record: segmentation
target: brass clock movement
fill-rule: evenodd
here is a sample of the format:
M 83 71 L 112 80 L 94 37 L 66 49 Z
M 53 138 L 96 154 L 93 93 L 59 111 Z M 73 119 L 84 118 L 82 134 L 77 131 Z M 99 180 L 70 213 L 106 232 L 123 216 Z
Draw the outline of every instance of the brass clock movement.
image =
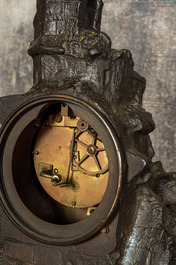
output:
M 119 195 L 124 167 L 123 162 L 123 154 L 117 134 L 111 124 L 101 113 L 85 102 L 71 96 L 65 95 L 42 95 L 26 102 L 18 108 L 15 111 L 8 119 L 4 125 L 1 132 L 1 176 L 2 194 L 6 210 L 11 217 L 21 229 L 39 240 L 53 244 L 67 244 L 77 242 L 89 237 L 102 228 L 111 216 L 117 206 L 117 202 Z
M 61 103 L 56 113 L 51 115 L 41 129 L 37 138 L 34 148 L 34 161 L 36 173 L 41 184 L 48 194 L 60 203 L 66 206 L 76 208 L 81 208 L 94 207 L 100 203 L 105 193 L 107 186 L 109 175 L 108 157 L 103 143 L 96 131 L 86 122 L 79 117 L 75 116 L 69 106 Z

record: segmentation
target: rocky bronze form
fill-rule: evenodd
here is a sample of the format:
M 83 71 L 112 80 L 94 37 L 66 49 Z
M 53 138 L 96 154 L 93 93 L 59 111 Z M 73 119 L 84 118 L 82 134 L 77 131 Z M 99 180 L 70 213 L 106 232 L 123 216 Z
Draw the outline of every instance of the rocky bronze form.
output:
M 176 186 L 175 173 L 166 173 L 160 162 L 152 163 L 154 153 L 149 135 L 155 127 L 151 114 L 142 109 L 142 99 L 145 88 L 145 79 L 134 71 L 134 64 L 130 50 L 111 50 L 111 39 L 100 30 L 103 2 L 99 0 L 37 0 L 37 13 L 34 21 L 35 35 L 28 51 L 34 62 L 34 85 L 27 94 L 0 98 L 0 162 L 1 186 L 0 232 L 1 264 L 38 264 L 83 265 L 87 264 L 150 265 L 176 265 L 175 237 L 176 233 L 176 201 L 175 196 Z

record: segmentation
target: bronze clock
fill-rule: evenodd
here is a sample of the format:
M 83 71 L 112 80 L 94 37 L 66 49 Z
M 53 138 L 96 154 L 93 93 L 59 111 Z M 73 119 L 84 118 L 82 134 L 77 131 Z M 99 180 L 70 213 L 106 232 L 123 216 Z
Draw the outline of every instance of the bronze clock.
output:
M 0 193 L 1 205 L 9 218 L 6 218 L 4 212 L 0 211 L 0 249 L 0 259 L 3 252 L 3 264 L 59 264 L 63 265 L 74 264 L 126 264 L 175 264 L 176 250 L 175 244 L 176 230 L 175 173 L 166 173 L 159 162 L 153 163 L 154 152 L 149 135 L 155 127 L 152 117 L 141 105 L 146 82 L 134 69 L 134 64 L 131 51 L 111 49 L 111 41 L 108 35 L 100 31 L 101 14 L 103 5 L 102 0 L 37 0 L 37 11 L 34 21 L 35 34 L 28 52 L 32 57 L 34 64 L 34 85 L 27 94 L 0 98 Z M 25 257 L 20 256 L 23 248 Z

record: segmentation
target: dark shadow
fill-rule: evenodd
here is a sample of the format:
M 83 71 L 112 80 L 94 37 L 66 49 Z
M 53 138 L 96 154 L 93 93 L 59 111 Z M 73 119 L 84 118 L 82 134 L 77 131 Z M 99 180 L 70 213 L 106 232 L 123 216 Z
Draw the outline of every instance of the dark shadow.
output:
M 79 16 L 79 29 L 82 30 L 86 29 L 89 30 L 91 29 L 96 31 L 100 31 L 101 25 L 101 20 L 103 4 L 102 0 L 89 0 L 85 1 L 82 1 L 81 5 L 80 3 Z

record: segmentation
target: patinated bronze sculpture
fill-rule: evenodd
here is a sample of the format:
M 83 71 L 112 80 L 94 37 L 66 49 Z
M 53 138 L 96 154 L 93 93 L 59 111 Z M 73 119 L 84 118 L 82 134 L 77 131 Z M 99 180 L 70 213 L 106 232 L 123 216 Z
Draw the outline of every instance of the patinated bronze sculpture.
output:
M 103 4 L 101 0 L 90 1 L 86 0 L 65 1 L 57 0 L 37 0 L 37 12 L 34 22 L 35 32 L 34 41 L 30 44 L 29 53 L 34 59 L 34 87 L 26 94 L 1 98 L 0 103 L 1 111 L 0 115 L 1 131 L 0 141 L 1 165 L 1 197 L 2 205 L 9 218 L 8 220 L 1 208 L 1 238 L 2 264 L 64 264 L 147 264 L 175 264 L 175 173 L 166 174 L 160 162 L 152 163 L 154 153 L 149 134 L 155 127 L 151 114 L 142 109 L 142 98 L 145 88 L 145 79 L 134 71 L 134 64 L 130 50 L 111 50 L 111 39 L 104 33 L 100 31 L 101 15 Z M 119 195 L 122 189 L 121 200 Z M 22 246 L 24 250 L 21 255 Z

